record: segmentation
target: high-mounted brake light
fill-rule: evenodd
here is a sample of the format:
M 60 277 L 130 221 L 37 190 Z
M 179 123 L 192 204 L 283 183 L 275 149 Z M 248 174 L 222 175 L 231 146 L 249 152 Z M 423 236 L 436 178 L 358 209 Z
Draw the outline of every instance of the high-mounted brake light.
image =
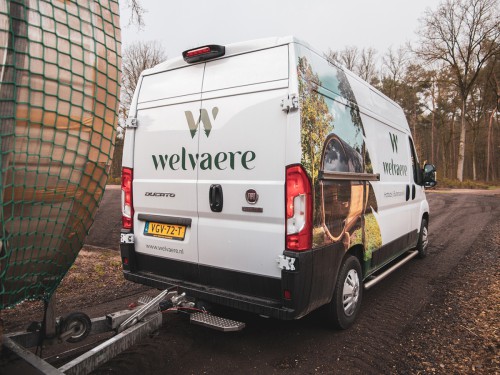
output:
M 198 55 L 210 53 L 211 51 L 212 50 L 208 47 L 204 47 L 193 50 L 187 51 L 186 56 L 187 57 L 193 57 Z
M 132 198 L 132 189 L 133 173 L 133 169 L 124 167 L 122 168 L 121 189 L 121 195 L 122 217 L 122 228 L 124 229 L 133 230 L 133 220 L 134 212 Z
M 293 165 L 286 168 L 286 246 L 287 250 L 301 251 L 310 249 L 312 246 L 312 204 L 311 183 L 304 169 L 301 165 Z
M 188 63 L 194 63 L 208 60 L 219 57 L 224 56 L 225 52 L 225 47 L 220 45 L 208 45 L 185 51 L 182 53 L 184 60 Z

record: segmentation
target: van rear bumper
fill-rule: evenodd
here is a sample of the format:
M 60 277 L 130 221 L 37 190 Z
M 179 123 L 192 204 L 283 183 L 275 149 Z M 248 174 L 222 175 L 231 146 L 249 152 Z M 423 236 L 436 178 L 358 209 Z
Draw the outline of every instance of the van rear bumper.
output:
M 253 313 L 269 316 L 280 319 L 289 320 L 295 318 L 295 310 L 283 307 L 280 301 L 262 298 L 236 293 L 232 293 L 225 290 L 215 288 L 168 278 L 143 272 L 136 272 L 124 271 L 124 276 L 127 280 L 146 285 L 160 289 L 165 289 L 169 287 L 176 286 L 180 292 L 185 292 L 188 296 L 205 301 Z
M 280 279 L 227 270 L 151 256 L 135 252 L 134 244 L 125 244 L 120 245 L 125 279 L 159 289 L 164 289 L 175 286 L 179 291 L 197 299 L 249 312 L 284 320 L 298 319 L 313 310 L 329 302 L 333 294 L 333 289 L 344 253 L 343 248 L 333 245 L 313 250 L 298 252 L 285 251 L 284 255 L 295 259 L 294 266 L 296 270 L 282 270 Z M 285 290 L 291 294 L 291 299 L 284 299 Z M 123 261 L 127 257 L 127 265 Z

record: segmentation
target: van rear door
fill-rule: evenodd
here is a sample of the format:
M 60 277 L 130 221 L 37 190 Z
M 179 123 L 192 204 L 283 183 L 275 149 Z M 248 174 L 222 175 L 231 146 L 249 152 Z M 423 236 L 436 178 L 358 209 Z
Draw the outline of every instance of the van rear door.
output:
M 276 264 L 277 257 L 283 252 L 285 244 L 285 200 L 284 196 L 285 176 L 285 144 L 287 125 L 287 114 L 281 110 L 281 101 L 288 96 L 289 57 L 288 45 L 272 48 L 207 62 L 203 84 L 201 121 L 205 127 L 199 131 L 198 208 L 199 220 L 198 243 L 201 281 L 214 285 L 210 270 L 215 267 L 252 274 L 280 278 L 282 273 Z
M 133 196 L 135 213 L 134 226 L 136 252 L 198 265 L 199 267 L 182 267 L 189 275 L 180 274 L 175 276 L 208 285 L 221 285 L 220 274 L 212 271 L 219 269 L 277 278 L 282 274 L 275 261 L 285 248 L 285 144 L 288 116 L 282 109 L 281 103 L 288 95 L 288 80 L 289 74 L 288 45 L 250 52 L 144 76 L 138 99 L 137 126 L 135 138 Z
M 193 263 L 198 263 L 197 230 L 198 217 L 197 188 L 198 160 L 198 134 L 194 130 L 201 109 L 201 91 L 203 78 L 204 64 L 200 64 L 144 76 L 138 98 L 137 116 L 138 124 L 135 136 L 133 196 L 135 213 L 134 226 L 136 252 Z

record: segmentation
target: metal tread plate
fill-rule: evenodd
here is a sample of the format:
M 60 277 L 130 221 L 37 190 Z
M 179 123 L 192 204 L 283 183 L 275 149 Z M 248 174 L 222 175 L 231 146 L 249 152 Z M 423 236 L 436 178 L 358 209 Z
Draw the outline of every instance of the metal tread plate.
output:
M 190 321 L 191 323 L 200 325 L 215 329 L 223 332 L 240 331 L 245 327 L 245 323 L 232 320 L 212 315 L 208 313 L 197 312 L 190 315 Z
M 141 296 L 138 300 L 138 303 L 142 305 L 144 305 L 150 303 L 153 299 L 153 297 L 147 295 L 143 295 L 145 296 Z

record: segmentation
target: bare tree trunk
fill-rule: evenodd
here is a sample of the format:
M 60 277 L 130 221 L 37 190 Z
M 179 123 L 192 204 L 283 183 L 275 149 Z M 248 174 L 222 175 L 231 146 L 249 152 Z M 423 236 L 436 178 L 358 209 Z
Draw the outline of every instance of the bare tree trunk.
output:
M 453 168 L 456 164 L 456 156 L 455 137 L 454 133 L 455 119 L 455 111 L 452 116 L 452 121 L 450 130 L 451 146 L 451 162 L 449 170 L 450 170 L 450 178 L 453 178 L 453 174 L 452 170 Z
M 443 168 L 444 168 L 443 172 L 443 176 L 445 176 L 446 178 L 448 171 L 448 164 L 446 160 L 446 154 L 448 146 L 448 145 L 445 141 L 445 137 L 443 134 L 443 141 L 442 139 L 443 146 L 441 149 L 442 154 Z
M 475 144 L 473 144 L 472 157 L 473 176 L 473 181 L 475 181 L 477 180 L 476 169 L 476 159 Z
M 465 153 L 465 148 L 466 126 L 465 114 L 466 104 L 466 97 L 462 101 L 461 125 L 461 129 L 459 147 L 458 159 L 457 174 L 457 178 L 461 183 L 463 180 L 464 165 Z
M 433 158 L 432 160 L 432 164 L 435 164 L 438 158 L 439 158 L 440 146 L 440 142 L 437 142 L 435 155 L 436 157 L 436 159 Z
M 432 92 L 432 111 L 431 130 L 431 162 L 435 164 L 434 153 L 434 142 L 435 122 L 435 88 L 434 83 L 433 81 Z
M 488 131 L 487 140 L 487 149 L 486 170 L 486 179 L 487 183 L 489 181 L 490 161 L 490 157 L 491 153 L 490 149 L 492 141 L 491 140 L 492 126 L 495 113 L 495 109 L 494 111 L 493 109 L 489 119 Z
M 497 178 L 497 171 L 496 166 L 497 158 L 495 157 L 496 158 L 492 158 L 491 162 L 492 166 L 492 180 L 496 180 Z M 494 147 L 495 143 L 495 128 L 493 128 L 492 131 L 492 144 Z M 497 114 L 496 116 L 496 120 L 497 128 L 498 128 L 499 119 Z M 491 154 L 496 155 L 495 151 L 493 149 Z
M 434 107 L 433 110 L 432 114 L 431 131 L 431 160 L 433 164 L 435 162 L 434 155 L 434 149 L 435 149 L 434 145 L 434 141 L 435 123 L 435 116 Z M 433 100 L 434 102 L 434 99 Z
M 416 132 L 417 112 L 416 108 L 415 106 L 412 116 L 412 120 L 413 132 L 412 132 L 414 140 L 414 145 L 418 154 L 422 154 L 419 139 L 420 141 L 420 137 Z

